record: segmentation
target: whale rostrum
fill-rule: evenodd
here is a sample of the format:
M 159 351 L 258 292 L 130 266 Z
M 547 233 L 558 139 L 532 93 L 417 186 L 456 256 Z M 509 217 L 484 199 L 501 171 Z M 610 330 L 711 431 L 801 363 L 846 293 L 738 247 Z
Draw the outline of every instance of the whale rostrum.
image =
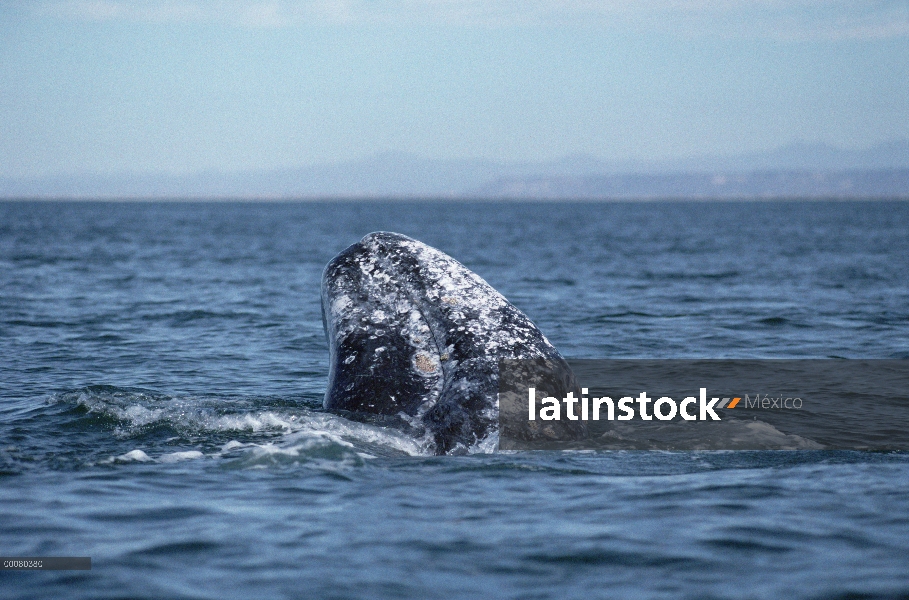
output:
M 330 353 L 329 381 L 324 401 L 325 409 L 347 413 L 355 418 L 371 418 L 395 422 L 424 437 L 430 451 L 439 455 L 494 450 L 498 439 L 498 371 L 500 359 L 543 359 L 554 371 L 562 389 L 577 389 L 570 367 L 537 327 L 520 311 L 480 277 L 443 252 L 401 234 L 376 231 L 338 254 L 324 269 L 321 285 L 322 312 Z

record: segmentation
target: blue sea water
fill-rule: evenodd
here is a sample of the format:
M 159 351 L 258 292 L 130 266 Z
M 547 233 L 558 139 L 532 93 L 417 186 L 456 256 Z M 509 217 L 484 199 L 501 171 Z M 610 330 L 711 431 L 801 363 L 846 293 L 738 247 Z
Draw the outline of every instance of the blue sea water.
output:
M 707 452 L 534 452 L 435 457 L 401 433 L 322 412 L 328 358 L 319 305 L 320 271 L 331 257 L 372 230 L 398 231 L 442 249 L 479 274 L 532 318 L 564 356 L 580 358 L 909 358 L 909 202 L 783 202 L 498 203 L 444 202 L 180 203 L 0 202 L 0 556 L 91 556 L 92 571 L 0 572 L 0 597 L 163 598 L 909 598 L 909 454 L 817 451 Z

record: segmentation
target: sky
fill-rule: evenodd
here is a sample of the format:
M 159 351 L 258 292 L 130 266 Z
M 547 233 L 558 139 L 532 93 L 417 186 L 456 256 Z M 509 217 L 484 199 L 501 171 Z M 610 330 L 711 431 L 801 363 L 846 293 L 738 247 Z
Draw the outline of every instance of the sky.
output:
M 605 160 L 646 160 L 758 151 L 800 142 L 859 148 L 909 136 L 909 1 L 773 0 L 320 0 L 88 0 L 82 1 L 0 0 L 0 178 L 88 173 L 232 171 L 270 169 L 355 160 L 386 152 L 406 152 L 429 158 L 481 158 L 502 161 L 541 161 L 586 154 Z

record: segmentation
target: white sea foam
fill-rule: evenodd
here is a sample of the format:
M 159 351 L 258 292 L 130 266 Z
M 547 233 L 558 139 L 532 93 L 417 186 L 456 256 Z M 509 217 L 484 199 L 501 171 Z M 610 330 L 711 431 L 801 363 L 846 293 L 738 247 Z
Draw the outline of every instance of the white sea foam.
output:
M 291 432 L 299 428 L 298 419 L 305 415 L 306 409 L 255 410 L 250 401 L 231 398 L 205 397 L 170 397 L 123 391 L 80 391 L 75 397 L 76 404 L 85 408 L 90 412 L 104 415 L 121 422 L 114 432 L 120 437 L 130 437 L 144 428 L 159 425 L 169 425 L 180 431 L 207 432 L 245 431 L 250 432 Z M 71 395 L 64 395 L 63 400 L 69 400 Z
M 181 451 L 163 454 L 154 459 L 141 449 L 135 449 L 124 454 L 101 461 L 102 464 L 107 463 L 151 462 L 166 463 L 174 463 L 182 461 L 199 459 L 205 456 L 202 452 L 194 450 L 192 451 Z
M 148 462 L 152 460 L 145 452 L 139 449 L 136 449 L 116 457 L 111 461 L 122 462 Z
M 236 433 L 242 437 L 225 442 L 219 450 L 205 454 L 197 449 L 172 452 L 155 452 L 153 448 L 137 449 L 103 462 L 149 462 L 170 463 L 206 457 L 236 459 L 254 466 L 273 463 L 327 461 L 356 464 L 378 456 L 401 455 L 417 456 L 429 454 L 431 438 L 416 438 L 394 428 L 352 421 L 340 416 L 304 407 L 261 407 L 267 401 L 216 397 L 173 397 L 112 388 L 83 390 L 58 397 L 58 401 L 74 402 L 91 413 L 103 415 L 118 421 L 112 433 L 120 439 L 140 439 L 152 429 L 162 426 L 174 429 L 182 435 L 168 437 L 167 449 L 182 438 L 192 438 L 195 445 L 208 434 Z
M 203 458 L 204 454 L 199 451 L 180 451 L 161 455 L 158 459 L 159 462 L 164 463 L 173 463 L 188 460 L 193 460 Z

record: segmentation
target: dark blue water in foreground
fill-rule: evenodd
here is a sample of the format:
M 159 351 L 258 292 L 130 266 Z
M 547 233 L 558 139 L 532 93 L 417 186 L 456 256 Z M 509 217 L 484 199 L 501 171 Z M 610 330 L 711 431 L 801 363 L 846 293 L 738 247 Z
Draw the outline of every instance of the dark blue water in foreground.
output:
M 92 571 L 0 573 L 0 597 L 166 598 L 597 598 L 832 598 L 909 597 L 909 454 L 849 452 L 537 452 L 428 458 L 415 439 L 320 411 L 328 364 L 319 306 L 320 271 L 332 256 L 371 230 L 397 230 L 444 250 L 478 273 L 532 318 L 565 356 L 593 358 L 909 358 L 909 202 L 657 203 L 555 204 L 414 203 L 186 204 L 0 203 L 0 555 L 92 556 Z

